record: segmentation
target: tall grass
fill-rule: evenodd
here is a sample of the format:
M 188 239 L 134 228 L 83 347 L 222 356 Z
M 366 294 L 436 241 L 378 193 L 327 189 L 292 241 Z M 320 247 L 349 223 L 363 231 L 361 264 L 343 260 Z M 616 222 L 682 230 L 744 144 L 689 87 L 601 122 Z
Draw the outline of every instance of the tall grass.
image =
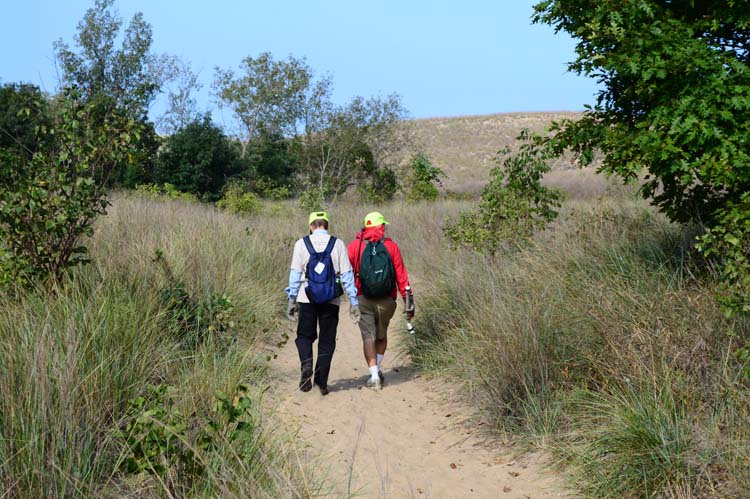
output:
M 738 337 L 748 338 L 748 323 L 727 321 L 718 311 L 715 286 L 710 274 L 691 262 L 690 235 L 668 222 L 643 203 L 621 196 L 616 198 L 568 202 L 558 222 L 524 249 L 488 258 L 460 251 L 450 252 L 440 240 L 441 209 L 429 210 L 430 219 L 413 222 L 418 215 L 406 213 L 400 223 L 411 219 L 413 233 L 402 249 L 405 255 L 419 255 L 411 272 L 424 276 L 415 287 L 418 303 L 417 335 L 409 351 L 421 368 L 456 381 L 497 424 L 498 430 L 524 434 L 532 444 L 545 446 L 572 468 L 577 486 L 594 497 L 636 497 L 721 495 L 747 487 L 750 431 L 748 385 L 739 378 L 740 367 L 732 355 Z
M 1 297 L 0 312 L 0 486 L 7 497 L 196 496 L 252 497 L 309 496 L 315 488 L 294 458 L 294 448 L 266 423 L 260 424 L 249 448 L 240 452 L 229 442 L 222 442 L 218 451 L 198 458 L 213 461 L 205 478 L 196 482 L 180 476 L 154 477 L 126 477 L 114 466 L 128 450 L 114 434 L 122 425 L 129 400 L 143 394 L 149 384 L 167 384 L 177 387 L 179 409 L 186 415 L 210 415 L 217 389 L 230 394 L 240 382 L 252 385 L 255 420 L 266 421 L 259 399 L 265 388 L 265 347 L 277 327 L 278 292 L 285 275 L 273 252 L 282 241 L 255 233 L 252 221 L 226 216 L 210 208 L 183 202 L 166 203 L 120 196 L 108 214 L 98 222 L 94 239 L 90 243 L 93 263 L 74 272 L 69 281 L 52 292 L 37 288 L 17 298 Z M 173 319 L 162 294 L 172 279 L 181 280 L 196 303 L 213 295 L 227 295 L 233 305 L 231 331 L 217 332 L 200 343 L 186 343 L 183 327 Z M 153 260 L 156 249 L 161 250 L 172 276 Z
M 417 366 L 453 381 L 495 424 L 495 430 L 522 436 L 529 445 L 548 449 L 582 492 L 592 497 L 742 497 L 750 484 L 750 391 L 732 354 L 737 343 L 748 338 L 748 322 L 726 320 L 718 310 L 712 276 L 692 261 L 689 234 L 622 192 L 603 198 L 569 201 L 555 224 L 522 249 L 490 257 L 449 249 L 440 231 L 445 221 L 470 205 L 470 201 L 449 200 L 412 204 L 398 202 L 379 207 L 350 203 L 331 207 L 332 232 L 348 243 L 360 227 L 363 214 L 378 208 L 391 223 L 388 233 L 400 244 L 417 299 L 417 335 L 406 343 Z M 18 299 L 0 297 L 0 484 L 9 497 L 111 496 L 304 497 L 320 493 L 319 482 L 296 460 L 295 446 L 279 431 L 259 400 L 266 386 L 266 355 L 275 339 L 293 242 L 306 232 L 306 215 L 293 202 L 266 205 L 261 213 L 247 219 L 184 201 L 163 202 L 121 196 L 98 225 L 90 246 L 94 263 L 75 272 L 68 284 L 52 293 L 38 289 Z M 253 385 L 253 417 L 260 423 L 248 450 L 226 441 L 217 452 L 199 456 L 209 464 L 205 479 L 193 483 L 177 475 L 128 477 L 114 467 L 127 451 L 113 433 L 123 424 L 128 401 L 158 383 L 175 385 L 182 414 L 210 414 L 216 389 L 229 392 L 240 382 Z M 233 305 L 231 330 L 214 332 L 201 341 L 186 343 L 184 325 L 174 321 L 162 291 L 180 280 L 195 303 L 211 303 L 211 297 L 227 295 Z M 166 264 L 153 261 L 157 248 Z

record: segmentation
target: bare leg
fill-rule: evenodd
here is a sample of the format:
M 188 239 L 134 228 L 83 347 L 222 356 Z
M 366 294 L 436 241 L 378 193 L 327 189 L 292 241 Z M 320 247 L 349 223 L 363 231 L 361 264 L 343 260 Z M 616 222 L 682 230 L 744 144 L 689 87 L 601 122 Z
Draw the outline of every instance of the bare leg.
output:
M 388 341 L 388 340 L 387 336 L 383 336 L 385 337 L 381 339 L 377 339 L 374 346 L 376 354 L 384 355 L 387 347 Z
M 376 353 L 376 342 L 371 339 L 366 339 L 368 340 L 363 340 L 363 350 L 365 359 L 369 367 L 377 366 Z

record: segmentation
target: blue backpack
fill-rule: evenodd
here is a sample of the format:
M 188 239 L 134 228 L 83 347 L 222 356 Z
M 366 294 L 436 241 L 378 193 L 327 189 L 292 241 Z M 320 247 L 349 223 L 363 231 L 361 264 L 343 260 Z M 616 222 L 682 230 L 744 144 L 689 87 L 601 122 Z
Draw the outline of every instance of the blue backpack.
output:
M 336 288 L 336 272 L 333 265 L 331 254 L 337 238 L 331 236 L 327 246 L 323 252 L 316 252 L 308 235 L 302 239 L 310 255 L 306 270 L 306 276 L 308 284 L 304 291 L 312 304 L 321 304 L 329 302 L 338 296 Z

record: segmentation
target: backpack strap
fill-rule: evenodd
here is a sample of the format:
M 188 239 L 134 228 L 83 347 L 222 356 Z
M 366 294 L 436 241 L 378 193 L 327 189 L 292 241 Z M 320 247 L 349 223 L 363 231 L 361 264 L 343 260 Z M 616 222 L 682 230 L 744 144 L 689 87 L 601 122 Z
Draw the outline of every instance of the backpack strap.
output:
M 336 237 L 332 236 L 331 235 L 328 243 L 323 253 L 323 257 L 328 256 L 332 253 L 336 241 Z
M 362 246 L 362 244 L 364 237 L 364 229 L 362 229 L 361 234 L 361 236 L 358 248 L 357 259 L 356 272 L 355 277 L 359 277 L 359 273 L 361 264 Z
M 312 255 L 316 253 L 309 236 L 304 236 L 303 241 L 310 255 Z

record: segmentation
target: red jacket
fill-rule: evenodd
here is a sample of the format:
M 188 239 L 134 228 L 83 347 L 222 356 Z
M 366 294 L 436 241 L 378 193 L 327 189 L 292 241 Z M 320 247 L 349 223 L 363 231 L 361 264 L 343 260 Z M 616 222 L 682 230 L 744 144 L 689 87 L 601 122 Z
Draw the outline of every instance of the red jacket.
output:
M 406 294 L 405 288 L 409 285 L 409 277 L 401 255 L 400 249 L 394 241 L 389 238 L 385 237 L 385 228 L 383 224 L 379 226 L 367 228 L 359 232 L 356 237 L 348 246 L 348 255 L 354 271 L 355 277 L 355 283 L 358 291 L 358 295 L 362 295 L 361 284 L 359 278 L 359 269 L 362 253 L 367 245 L 367 241 L 377 241 L 384 238 L 384 245 L 390 256 L 393 263 L 396 275 L 396 284 L 391 293 L 392 298 L 396 300 L 397 294 L 397 289 L 404 298 Z

